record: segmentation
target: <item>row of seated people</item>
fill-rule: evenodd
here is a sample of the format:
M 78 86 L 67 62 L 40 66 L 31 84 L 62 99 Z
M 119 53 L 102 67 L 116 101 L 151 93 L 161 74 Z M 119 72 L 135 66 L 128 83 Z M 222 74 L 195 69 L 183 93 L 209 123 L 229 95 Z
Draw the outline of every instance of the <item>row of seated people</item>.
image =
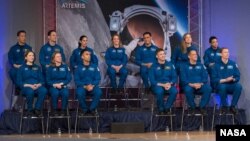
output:
M 192 39 L 190 34 L 185 34 L 183 38 L 183 43 L 181 47 L 176 49 L 172 57 L 171 62 L 166 61 L 165 51 L 157 47 L 151 43 L 152 39 L 150 31 L 143 33 L 144 45 L 138 48 L 136 52 L 136 62 L 140 67 L 140 74 L 146 89 L 151 88 L 152 92 L 156 95 L 157 99 L 158 110 L 162 114 L 170 112 L 170 108 L 175 100 L 176 96 L 178 92 L 175 86 L 177 82 L 177 76 L 179 76 L 179 83 L 183 89 L 189 105 L 194 109 L 194 95 L 196 91 L 202 94 L 202 99 L 200 105 L 200 111 L 205 115 L 205 107 L 209 99 L 213 87 L 221 96 L 222 108 L 224 112 L 227 106 L 226 99 L 227 93 L 233 93 L 233 98 L 230 110 L 235 113 L 237 112 L 236 107 L 241 91 L 241 86 L 238 82 L 240 78 L 240 74 L 237 66 L 233 61 L 229 60 L 229 51 L 226 47 L 221 49 L 217 53 L 218 46 L 214 50 L 212 43 L 218 40 L 216 37 L 210 38 L 211 46 L 206 52 L 204 58 L 207 69 L 204 67 L 198 54 L 197 49 L 192 43 Z M 25 42 L 25 38 L 26 32 L 20 31 L 18 34 L 18 44 L 12 47 L 9 53 L 9 60 L 13 67 L 10 72 L 12 79 L 16 85 L 20 87 L 23 95 L 27 97 L 28 108 L 29 112 L 33 111 L 32 105 L 34 94 L 38 92 L 38 99 L 34 111 L 37 115 L 41 115 L 41 106 L 48 89 L 52 98 L 53 108 L 56 112 L 57 107 L 56 103 L 59 95 L 62 95 L 63 99 L 62 113 L 65 114 L 65 108 L 67 107 L 68 91 L 66 86 L 70 82 L 71 78 L 69 67 L 65 64 L 65 56 L 61 47 L 56 44 L 56 31 L 49 31 L 48 35 L 49 41 L 46 45 L 42 47 L 39 54 L 39 58 L 42 68 L 42 72 L 38 65 L 34 65 L 35 55 Z M 87 36 L 81 36 L 79 46 L 73 53 L 70 59 L 71 64 L 74 74 L 74 79 L 76 86 L 76 94 L 80 104 L 82 114 L 93 113 L 97 107 L 102 93 L 98 86 L 100 79 L 100 73 L 97 66 L 98 62 L 97 58 L 91 48 L 87 47 Z M 125 49 L 121 47 L 120 39 L 119 35 L 113 35 L 112 40 L 113 46 L 106 51 L 105 57 L 111 82 L 111 86 L 115 89 L 124 87 L 124 83 L 126 79 L 127 73 L 126 65 L 127 61 L 127 57 L 125 53 Z M 87 93 L 93 94 L 94 98 L 89 108 L 86 106 L 85 99 Z M 168 92 L 170 95 L 165 106 L 163 100 L 163 95 Z M 120 74 L 120 81 L 117 86 L 115 78 L 117 73 Z M 208 73 L 210 76 L 212 88 L 207 83 L 208 79 Z M 49 85 L 45 89 L 44 81 Z M 26 54 L 22 56 L 23 52 Z

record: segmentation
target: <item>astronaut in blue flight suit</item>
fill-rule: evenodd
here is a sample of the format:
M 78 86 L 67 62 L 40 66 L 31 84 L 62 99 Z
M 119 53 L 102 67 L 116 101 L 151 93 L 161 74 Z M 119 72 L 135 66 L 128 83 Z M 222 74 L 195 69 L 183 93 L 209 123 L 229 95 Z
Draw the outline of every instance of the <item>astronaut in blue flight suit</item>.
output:
M 205 65 L 207 69 L 209 74 L 211 74 L 212 68 L 215 64 L 215 63 L 220 61 L 221 59 L 220 47 L 218 45 L 218 41 L 217 37 L 213 36 L 212 36 L 209 38 L 209 42 L 211 46 L 207 49 L 206 49 L 203 57 L 204 61 L 204 65 Z
M 96 110 L 98 106 L 102 93 L 102 92 L 98 85 L 100 81 L 101 77 L 100 78 L 100 73 L 98 68 L 95 64 L 91 64 L 90 59 L 91 61 L 91 52 L 87 50 L 82 50 L 81 52 L 81 56 L 83 61 L 81 65 L 80 65 L 75 69 L 74 76 L 74 80 L 77 87 L 76 90 L 76 95 L 80 105 L 80 115 L 83 115 L 88 113 L 93 114 L 97 114 L 97 111 Z M 90 105 L 91 106 L 87 106 L 85 101 L 86 97 L 87 94 L 91 95 L 93 100 L 92 101 Z
M 190 33 L 186 33 L 185 35 L 184 33 L 182 44 L 181 42 L 181 47 L 179 47 L 175 48 L 175 49 L 172 55 L 171 56 L 171 60 L 172 62 L 175 66 L 177 73 L 178 76 L 180 73 L 180 67 L 181 65 L 189 62 L 188 53 L 191 50 L 196 50 L 198 53 L 198 47 L 196 45 L 192 44 L 192 38 Z M 198 54 L 198 60 L 196 61 L 201 62 L 200 56 Z
M 147 92 L 149 92 L 150 85 L 149 82 L 148 74 L 150 67 L 151 69 L 152 64 L 156 62 L 155 53 L 158 48 L 154 45 L 152 43 L 152 36 L 150 32 L 145 32 L 143 35 L 144 43 L 145 44 L 140 47 L 139 47 L 136 53 L 136 61 L 135 59 L 136 64 L 140 66 L 140 74 L 142 78 L 143 82 Z
M 96 65 L 97 67 L 98 65 L 98 59 L 95 53 L 92 48 L 88 47 L 87 45 L 88 41 L 88 37 L 86 35 L 82 35 L 79 40 L 78 47 L 79 48 L 74 49 L 71 56 L 70 57 L 70 65 L 72 70 L 73 70 L 80 64 L 82 64 L 82 59 L 80 55 L 81 51 L 85 49 L 87 49 L 90 53 L 91 51 L 91 63 Z
M 151 84 L 151 88 L 153 93 L 157 98 L 157 105 L 159 113 L 162 114 L 167 113 L 165 114 L 170 114 L 170 109 L 176 98 L 176 96 L 178 92 L 176 87 L 174 86 L 177 80 L 177 77 L 175 69 L 172 63 L 165 60 L 166 55 L 163 49 L 159 49 L 156 51 L 156 55 L 157 61 L 158 62 L 154 63 L 149 72 L 149 79 Z M 166 103 L 164 105 L 164 96 L 165 94 L 169 94 L 169 96 Z
M 41 48 L 39 54 L 39 61 L 42 67 L 43 75 L 45 76 L 48 66 L 49 67 L 51 59 L 52 54 L 55 52 L 59 52 L 61 53 L 63 62 L 65 62 L 65 55 L 63 49 L 60 45 L 56 44 L 57 38 L 57 34 L 55 30 L 50 30 L 48 33 L 48 43 L 47 43 L 43 46 Z
M 236 106 L 238 102 L 239 98 L 241 94 L 242 88 L 241 84 L 239 83 L 240 77 L 240 73 L 237 64 L 233 61 L 229 59 L 229 52 L 228 48 L 221 48 L 221 60 L 217 63 L 215 65 L 213 69 L 212 70 L 212 78 L 213 82 L 215 85 L 216 90 L 220 96 L 222 108 L 221 107 L 220 111 L 223 115 L 227 110 L 227 106 L 228 106 L 226 99 L 227 99 L 227 94 L 232 94 L 232 99 L 230 107 L 230 111 L 234 114 L 237 114 L 238 110 L 237 112 Z
M 17 84 L 16 81 L 16 77 L 18 68 L 24 63 L 24 56 L 25 52 L 29 50 L 32 51 L 32 48 L 27 44 L 26 43 L 26 32 L 23 30 L 21 30 L 17 32 L 17 40 L 18 40 L 16 44 L 11 47 L 8 53 L 8 60 L 11 66 L 11 68 L 9 72 L 10 77 L 12 81 L 15 85 Z
M 196 106 L 194 100 L 194 95 L 197 94 L 201 94 L 202 96 L 201 100 L 199 104 L 199 109 L 201 113 L 201 114 L 205 115 L 206 113 L 205 107 L 208 103 L 210 98 L 211 92 L 211 87 L 207 84 L 208 78 L 208 74 L 205 67 L 202 63 L 198 62 L 197 61 L 198 57 L 197 52 L 196 50 L 190 50 L 188 54 L 189 59 L 189 63 L 183 64 L 180 69 L 180 74 L 182 86 L 188 103 L 191 108 L 191 114 L 192 116 L 195 112 L 195 108 Z
M 107 49 L 106 53 L 105 54 L 105 60 L 108 67 L 107 72 L 109 76 L 111 83 L 112 88 L 116 91 L 117 87 L 119 92 L 120 91 L 121 93 L 122 89 L 123 87 L 124 89 L 124 84 L 126 80 L 128 74 L 128 70 L 126 69 L 126 65 L 128 61 L 128 60 L 127 56 L 125 52 L 125 48 L 121 46 L 120 40 L 120 36 L 117 34 L 116 34 L 112 36 L 112 42 L 113 46 Z M 118 87 L 116 81 L 116 77 L 117 73 L 119 76 L 120 77 Z
M 17 76 L 17 83 L 18 85 L 21 89 L 21 94 L 26 97 L 28 111 L 28 115 L 32 115 L 34 114 L 37 116 L 42 116 L 42 111 L 41 111 L 44 99 L 45 99 L 47 93 L 47 89 L 42 85 L 44 85 L 44 81 L 40 67 L 38 65 L 34 64 L 35 56 L 35 54 L 31 51 L 27 51 L 25 54 L 25 63 L 18 69 Z M 37 101 L 36 101 L 34 109 L 33 108 L 33 100 L 35 95 L 37 95 Z
M 69 95 L 69 91 L 67 87 L 67 84 L 70 83 L 71 79 L 71 74 L 68 66 L 62 62 L 62 57 L 60 52 L 54 52 L 51 58 L 52 58 L 51 63 L 48 69 L 47 68 L 46 80 L 49 87 L 49 91 L 52 99 L 52 106 L 53 110 L 52 111 L 52 115 L 58 116 L 59 115 L 63 116 L 68 114 L 66 110 L 67 110 L 68 101 Z M 62 100 L 62 103 L 61 112 L 57 106 L 59 96 L 61 96 Z

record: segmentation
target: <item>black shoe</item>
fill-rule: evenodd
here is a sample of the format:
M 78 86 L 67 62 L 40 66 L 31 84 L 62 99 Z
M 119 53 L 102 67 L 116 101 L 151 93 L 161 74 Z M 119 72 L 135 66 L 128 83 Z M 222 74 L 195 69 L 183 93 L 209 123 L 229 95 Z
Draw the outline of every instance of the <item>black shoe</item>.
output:
M 166 108 L 164 111 L 165 114 L 167 115 L 171 115 L 171 111 L 170 108 Z
M 91 115 L 89 116 L 97 116 L 98 114 L 97 110 L 89 110 L 89 112 L 87 112 Z
M 18 112 L 18 110 L 14 105 L 11 109 L 12 112 Z
M 165 115 L 164 111 L 159 111 L 157 115 Z
M 87 113 L 87 111 L 84 111 L 81 109 L 78 110 L 78 115 L 81 116 L 85 116 Z
M 145 94 L 150 94 L 151 90 L 150 88 L 145 88 Z
M 226 114 L 227 110 L 227 107 L 224 106 L 220 108 L 220 115 L 222 115 Z
M 24 113 L 24 117 L 32 117 L 34 115 L 34 111 L 28 111 Z
M 41 111 L 42 110 L 35 109 L 34 112 L 35 116 L 40 117 L 44 116 L 43 115 Z
M 191 108 L 189 111 L 190 116 L 196 115 L 195 114 L 195 108 Z
M 230 110 L 234 115 L 238 114 L 238 111 L 235 106 L 231 106 L 230 109 Z
M 207 115 L 207 112 L 205 108 L 200 108 L 199 110 L 202 115 Z
M 122 88 L 118 88 L 117 91 L 118 94 L 123 94 L 124 93 L 124 89 Z
M 111 88 L 110 93 L 111 94 L 116 95 L 117 93 L 117 89 L 115 88 Z
M 61 110 L 60 115 L 61 116 L 68 116 L 67 110 Z
M 52 110 L 50 115 L 53 116 L 59 116 L 59 111 L 57 110 Z

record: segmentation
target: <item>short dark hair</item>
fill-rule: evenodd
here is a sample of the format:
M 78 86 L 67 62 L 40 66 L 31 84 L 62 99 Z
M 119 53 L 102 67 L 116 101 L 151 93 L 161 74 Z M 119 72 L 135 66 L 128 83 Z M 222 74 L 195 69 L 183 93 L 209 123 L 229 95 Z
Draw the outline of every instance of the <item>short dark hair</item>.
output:
M 89 38 L 85 35 L 81 35 L 83 36 L 80 36 L 79 40 L 80 41 L 84 38 Z M 81 43 L 79 41 L 78 43 L 79 48 L 81 45 Z
M 192 52 L 190 51 L 195 51 L 197 55 L 198 53 L 196 49 L 192 49 L 187 52 L 188 54 L 188 55 Z
M 87 49 L 83 49 L 80 54 L 81 57 L 83 53 L 86 52 L 91 52 Z
M 163 51 L 163 52 L 165 51 L 161 48 L 158 48 L 156 51 L 156 56 L 159 52 Z
M 25 33 L 26 35 L 26 31 L 24 30 L 20 30 L 17 32 L 17 36 L 18 36 L 22 33 Z
M 56 32 L 55 33 L 57 32 L 54 30 L 49 30 L 47 35 L 50 36 L 52 32 Z
M 229 50 L 227 47 L 223 47 L 220 49 L 220 53 L 224 52 L 222 51 L 226 49 Z
M 145 32 L 144 31 L 143 36 L 148 34 L 148 35 L 152 36 L 153 35 L 149 32 Z
M 211 36 L 209 39 L 209 43 L 213 42 L 211 41 L 218 38 L 215 36 Z

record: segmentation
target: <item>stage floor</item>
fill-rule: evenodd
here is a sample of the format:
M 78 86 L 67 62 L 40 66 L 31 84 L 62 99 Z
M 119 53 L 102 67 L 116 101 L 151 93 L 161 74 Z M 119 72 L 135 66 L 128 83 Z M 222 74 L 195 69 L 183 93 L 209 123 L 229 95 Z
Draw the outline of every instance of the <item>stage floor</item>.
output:
M 192 131 L 190 132 L 154 132 L 146 133 L 126 134 L 117 134 L 105 133 L 97 134 L 95 133 L 91 134 L 87 133 L 73 134 L 52 134 L 48 135 L 36 134 L 14 135 L 4 135 L 0 136 L 0 139 L 6 141 L 39 141 L 44 140 L 48 141 L 53 140 L 58 140 L 62 141 L 62 140 L 66 141 L 77 140 L 92 140 L 90 141 L 99 140 L 108 140 L 106 141 L 112 140 L 129 141 L 127 140 L 134 141 L 150 141 L 155 140 L 164 141 L 168 140 L 169 141 L 183 141 L 187 140 L 198 141 L 215 141 L 215 132 L 211 132 L 203 131 L 204 132 L 196 131 Z

